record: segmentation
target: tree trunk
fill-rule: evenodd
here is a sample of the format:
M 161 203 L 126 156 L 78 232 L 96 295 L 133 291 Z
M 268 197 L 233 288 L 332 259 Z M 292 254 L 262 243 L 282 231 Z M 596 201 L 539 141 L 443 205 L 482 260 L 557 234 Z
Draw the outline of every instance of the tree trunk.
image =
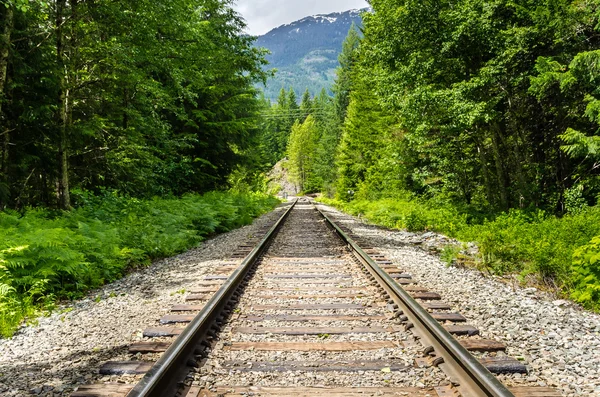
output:
M 500 136 L 500 126 L 495 123 L 492 127 L 492 145 L 495 159 L 497 176 L 499 188 L 501 204 L 502 209 L 507 210 L 509 206 L 507 188 L 507 183 L 504 171 L 501 154 L 499 141 L 501 140 Z
M 59 146 L 59 166 L 58 197 L 60 209 L 68 210 L 71 208 L 69 187 L 68 143 L 70 104 L 70 92 L 68 88 L 69 80 L 68 67 L 65 54 L 64 31 L 64 13 L 66 5 L 66 0 L 56 0 L 56 38 L 57 60 L 58 64 L 61 69 L 58 104 Z
M 481 173 L 483 177 L 484 185 L 487 199 L 490 204 L 494 203 L 495 199 L 492 188 L 490 178 L 485 151 L 483 144 L 476 137 L 476 145 L 480 163 L 481 167 Z
M 59 151 L 60 170 L 59 187 L 59 200 L 60 208 L 67 210 L 71 209 L 69 183 L 68 147 L 67 130 L 66 125 L 61 127 L 61 131 Z M 66 96 L 65 101 L 69 101 Z
M 521 152 L 521 146 L 525 147 L 525 142 L 528 142 L 523 137 L 521 133 L 517 132 L 514 142 L 513 149 L 513 153 L 515 160 L 515 168 L 516 178 L 518 182 L 519 188 L 519 205 L 521 208 L 526 207 L 529 203 L 530 196 L 530 192 L 525 175 L 522 164 L 526 164 L 526 160 Z
M 14 16 L 14 12 L 12 6 L 7 7 L 3 7 L 4 15 L 0 21 L 1 25 L 0 40 L 0 96 L 4 96 L 5 85 L 7 80 L 7 74 L 10 52 L 11 36 L 13 28 Z M 2 101 L 0 101 L 0 114 L 2 111 Z
M 11 36 L 13 28 L 14 18 L 14 11 L 12 6 L 7 7 L 3 7 L 4 14 L 1 21 L 0 44 L 0 134 L 2 134 L 2 157 L 0 165 L 0 171 L 2 174 L 0 181 L 6 183 L 8 176 L 8 162 L 9 156 L 10 134 L 8 126 L 3 111 L 3 104 L 6 97 L 6 92 L 7 74 L 10 54 Z
M 6 89 L 8 78 L 8 66 L 10 59 L 11 36 L 14 25 L 14 10 L 12 5 L 7 7 L 1 7 L 2 16 L 0 20 L 0 115 L 0 135 L 2 144 L 1 148 L 0 169 L 0 209 L 6 207 L 8 199 L 8 180 L 9 162 L 10 130 L 7 119 L 4 115 L 3 105 L 6 98 Z

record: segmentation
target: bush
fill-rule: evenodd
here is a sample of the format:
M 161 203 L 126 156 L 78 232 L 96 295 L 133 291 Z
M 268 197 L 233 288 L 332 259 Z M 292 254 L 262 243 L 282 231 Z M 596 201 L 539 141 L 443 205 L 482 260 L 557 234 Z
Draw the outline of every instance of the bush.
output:
M 370 221 L 381 226 L 418 231 L 430 230 L 442 233 L 466 242 L 474 242 L 478 244 L 481 264 L 498 274 L 519 273 L 524 276 L 533 274 L 539 281 L 557 285 L 568 295 L 588 308 L 600 308 L 599 238 L 591 239 L 600 234 L 600 206 L 580 208 L 561 218 L 548 215 L 541 211 L 537 212 L 518 210 L 492 215 L 488 214 L 488 219 L 482 218 L 482 214 L 471 212 L 467 209 L 460 210 L 453 206 L 439 201 L 428 201 L 402 197 L 394 199 L 382 199 L 374 201 L 356 200 L 349 203 L 325 199 L 321 201 L 335 206 L 351 214 L 363 216 Z
M 278 201 L 268 196 L 256 194 L 214 192 L 203 195 L 187 195 L 181 198 L 140 200 L 109 193 L 98 196 L 82 193 L 78 194 L 78 202 L 83 205 L 74 211 L 62 213 L 43 209 L 30 209 L 23 214 L 0 212 L 0 334 L 10 336 L 22 319 L 39 308 L 52 304 L 57 299 L 71 299 L 79 297 L 89 290 L 115 280 L 133 265 L 145 264 L 154 259 L 174 255 L 196 245 L 209 235 L 230 230 L 249 223 L 257 216 L 273 208 Z
M 466 226 L 467 216 L 460 213 L 449 205 L 440 205 L 407 198 L 383 199 L 375 201 L 357 200 L 348 203 L 340 201 L 321 198 L 322 202 L 335 206 L 353 215 L 360 215 L 375 223 L 386 227 L 404 229 L 411 231 L 436 231 L 454 236 L 457 232 Z
M 577 249 L 573 256 L 573 277 L 574 285 L 571 295 L 573 299 L 581 303 L 585 306 L 600 309 L 600 236 L 596 236 L 588 244 Z

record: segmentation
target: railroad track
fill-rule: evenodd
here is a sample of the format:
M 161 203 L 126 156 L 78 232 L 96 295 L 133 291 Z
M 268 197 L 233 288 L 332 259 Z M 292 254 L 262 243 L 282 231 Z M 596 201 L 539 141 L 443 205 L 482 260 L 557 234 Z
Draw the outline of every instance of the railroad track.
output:
M 247 396 L 409 396 L 454 397 L 486 396 L 553 397 L 561 395 L 549 388 L 533 387 L 506 388 L 493 374 L 524 374 L 528 370 L 521 362 L 504 354 L 506 347 L 501 343 L 480 337 L 479 330 L 467 324 L 467 320 L 442 301 L 442 297 L 421 287 L 400 268 L 356 237 L 330 214 L 320 211 L 307 199 L 281 206 L 279 214 L 262 235 L 239 247 L 215 275 L 207 276 L 186 298 L 186 303 L 171 308 L 171 313 L 160 319 L 161 326 L 144 330 L 145 341 L 132 344 L 129 349 L 133 360 L 122 362 L 108 362 L 99 370 L 102 375 L 142 376 L 138 384 L 82 385 L 72 396 L 79 397 L 122 396 L 184 396 L 188 397 Z

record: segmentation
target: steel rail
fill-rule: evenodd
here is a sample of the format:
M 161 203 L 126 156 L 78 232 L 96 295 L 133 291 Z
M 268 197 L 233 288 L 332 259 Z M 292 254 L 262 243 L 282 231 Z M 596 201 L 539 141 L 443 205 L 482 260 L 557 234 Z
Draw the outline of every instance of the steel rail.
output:
M 393 301 L 399 306 L 403 313 L 415 327 L 413 331 L 419 336 L 426 346 L 432 346 L 438 357 L 443 357 L 443 363 L 439 365 L 443 370 L 458 387 L 463 397 L 477 397 L 481 396 L 500 397 L 515 397 L 512 393 L 484 366 L 470 353 L 425 309 L 390 277 L 372 258 L 325 213 L 315 206 L 315 207 L 342 239 L 352 250 L 355 255 L 388 293 Z
M 233 273 L 212 297 L 181 334 L 145 375 L 142 379 L 126 396 L 131 397 L 163 397 L 176 394 L 178 385 L 184 379 L 180 376 L 184 371 L 187 375 L 187 362 L 193 358 L 195 350 L 217 319 L 258 258 L 264 251 L 276 233 L 298 201 L 297 198 L 267 233 L 257 246 L 253 249 Z

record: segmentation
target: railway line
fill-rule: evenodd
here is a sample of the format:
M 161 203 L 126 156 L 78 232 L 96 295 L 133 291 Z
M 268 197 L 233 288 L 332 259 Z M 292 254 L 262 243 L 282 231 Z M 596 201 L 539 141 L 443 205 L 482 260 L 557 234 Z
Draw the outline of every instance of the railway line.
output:
M 224 262 L 217 272 L 198 281 L 198 287 L 186 295 L 182 303 L 168 309 L 169 313 L 144 331 L 144 341 L 132 343 L 129 348 L 131 360 L 107 362 L 99 370 L 100 374 L 124 378 L 121 383 L 81 385 L 73 397 L 125 396 L 184 396 L 188 397 L 247 396 L 429 396 L 433 397 L 480 396 L 554 397 L 561 395 L 551 388 L 532 386 L 506 387 L 495 375 L 520 376 L 528 370 L 518 359 L 506 356 L 504 343 L 479 336 L 480 330 L 468 324 L 468 320 L 444 301 L 444 297 L 422 287 L 397 264 L 389 260 L 344 227 L 342 222 L 304 198 L 282 206 L 277 210 L 270 225 L 231 254 L 231 260 Z

